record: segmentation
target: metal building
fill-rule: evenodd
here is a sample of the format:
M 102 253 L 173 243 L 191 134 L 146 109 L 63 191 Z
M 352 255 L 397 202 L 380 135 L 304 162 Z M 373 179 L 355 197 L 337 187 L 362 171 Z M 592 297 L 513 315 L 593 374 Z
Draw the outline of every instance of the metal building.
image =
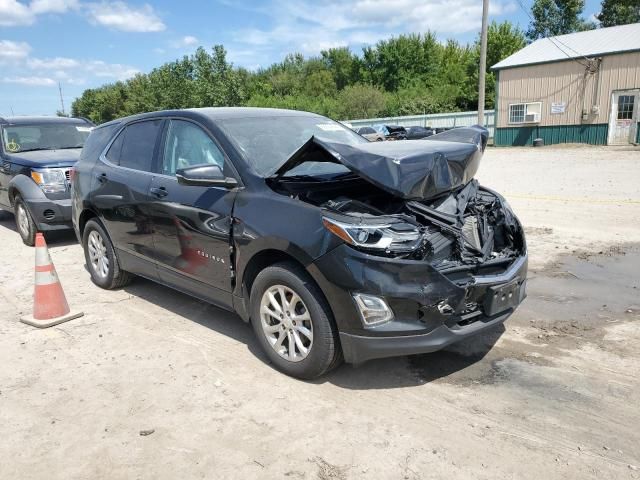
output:
M 542 138 L 546 144 L 565 143 L 581 143 L 614 145 L 640 143 L 640 23 L 606 28 L 540 39 L 534 42 L 493 66 L 498 76 L 496 90 L 496 127 L 494 139 L 496 145 L 530 145 L 535 138 Z

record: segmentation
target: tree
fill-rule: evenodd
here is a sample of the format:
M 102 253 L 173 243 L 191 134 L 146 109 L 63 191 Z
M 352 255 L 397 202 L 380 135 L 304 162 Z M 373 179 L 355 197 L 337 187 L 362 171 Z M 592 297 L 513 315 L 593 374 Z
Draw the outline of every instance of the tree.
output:
M 584 0 L 534 0 L 531 11 L 533 19 L 526 34 L 527 38 L 533 41 L 537 39 L 571 33 L 595 28 L 595 23 L 587 21 L 581 17 L 584 7 Z
M 356 85 L 345 87 L 340 93 L 338 97 L 340 108 L 339 114 L 341 118 L 346 119 L 365 118 L 374 117 L 380 114 L 385 107 L 386 100 L 383 91 L 377 87 L 369 85 L 356 84 Z
M 493 108 L 495 99 L 495 72 L 491 70 L 492 66 L 526 46 L 525 34 L 522 30 L 508 21 L 500 23 L 494 21 L 488 26 L 487 39 L 487 54 L 485 94 L 487 108 Z M 466 80 L 466 89 L 462 95 L 463 100 L 469 102 L 465 105 L 459 105 L 466 110 L 475 110 L 477 106 L 477 91 L 480 55 L 480 36 L 478 35 L 473 48 L 473 60 L 467 63 L 467 75 L 462 77 Z
M 442 47 L 434 33 L 428 32 L 423 35 L 418 34 L 402 35 L 398 37 L 380 41 L 373 47 L 366 47 L 363 52 L 362 67 L 362 77 L 366 82 L 381 86 L 387 91 L 393 92 L 405 85 L 412 82 L 418 77 L 428 85 L 436 84 L 436 78 L 441 58 Z
M 348 47 L 342 47 L 338 48 L 334 48 L 321 52 L 321 56 L 328 69 L 332 74 L 337 89 L 341 90 L 348 85 L 357 83 L 359 79 L 359 72 L 360 62 L 358 57 L 351 53 Z
M 608 27 L 640 22 L 640 0 L 602 0 L 602 11 L 596 16 L 602 27 Z

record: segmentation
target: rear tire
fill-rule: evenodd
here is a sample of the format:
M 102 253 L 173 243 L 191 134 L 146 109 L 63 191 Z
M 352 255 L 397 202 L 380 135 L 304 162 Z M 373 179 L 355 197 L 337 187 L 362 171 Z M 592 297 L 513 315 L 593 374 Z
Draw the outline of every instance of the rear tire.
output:
M 98 220 L 92 219 L 86 223 L 83 234 L 82 243 L 85 255 L 86 264 L 94 284 L 104 289 L 114 289 L 123 287 L 130 283 L 133 279 L 133 275 L 121 269 L 119 260 L 112 243 L 104 228 Z
M 14 201 L 14 213 L 18 232 L 20 235 L 24 244 L 28 246 L 34 246 L 37 229 L 36 225 L 24 201 L 20 195 L 16 195 Z
M 251 322 L 258 340 L 267 356 L 277 369 L 286 374 L 301 379 L 311 379 L 321 376 L 339 365 L 343 359 L 337 330 L 330 308 L 323 294 L 307 273 L 299 266 L 291 262 L 283 262 L 267 267 L 258 274 L 252 286 L 250 297 Z M 272 312 L 265 314 L 265 308 Z M 293 347 L 293 355 L 289 347 Z M 284 303 L 281 295 L 285 297 Z

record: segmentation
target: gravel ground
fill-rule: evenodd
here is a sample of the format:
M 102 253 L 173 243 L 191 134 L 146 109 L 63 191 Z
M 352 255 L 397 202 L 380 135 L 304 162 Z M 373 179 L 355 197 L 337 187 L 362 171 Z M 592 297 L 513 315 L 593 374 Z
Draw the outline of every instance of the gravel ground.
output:
M 301 382 L 279 374 L 267 364 L 248 326 L 231 314 L 142 279 L 122 290 L 107 292 L 94 287 L 85 271 L 82 252 L 71 234 L 49 238 L 50 251 L 72 308 L 84 310 L 85 317 L 45 330 L 36 330 L 17 321 L 31 309 L 34 251 L 21 244 L 11 217 L 0 213 L 0 244 L 4 250 L 0 271 L 0 478 L 123 478 L 260 478 L 325 479 L 392 478 L 533 479 L 640 478 L 640 385 L 640 186 L 640 149 L 547 147 L 539 149 L 489 149 L 481 167 L 479 180 L 505 194 L 527 228 L 531 262 L 528 299 L 504 327 L 438 353 L 370 362 L 359 367 L 345 366 L 316 382 Z

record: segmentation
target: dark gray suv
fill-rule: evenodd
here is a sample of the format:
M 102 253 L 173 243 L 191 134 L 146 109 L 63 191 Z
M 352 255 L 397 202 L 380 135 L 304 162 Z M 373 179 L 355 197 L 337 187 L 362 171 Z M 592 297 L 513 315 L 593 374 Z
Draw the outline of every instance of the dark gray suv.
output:
M 26 245 L 33 246 L 36 233 L 71 228 L 70 178 L 71 168 L 79 158 L 80 152 L 93 126 L 88 120 L 75 118 L 53 117 L 20 117 L 0 118 L 0 209 L 14 212 L 19 233 Z

